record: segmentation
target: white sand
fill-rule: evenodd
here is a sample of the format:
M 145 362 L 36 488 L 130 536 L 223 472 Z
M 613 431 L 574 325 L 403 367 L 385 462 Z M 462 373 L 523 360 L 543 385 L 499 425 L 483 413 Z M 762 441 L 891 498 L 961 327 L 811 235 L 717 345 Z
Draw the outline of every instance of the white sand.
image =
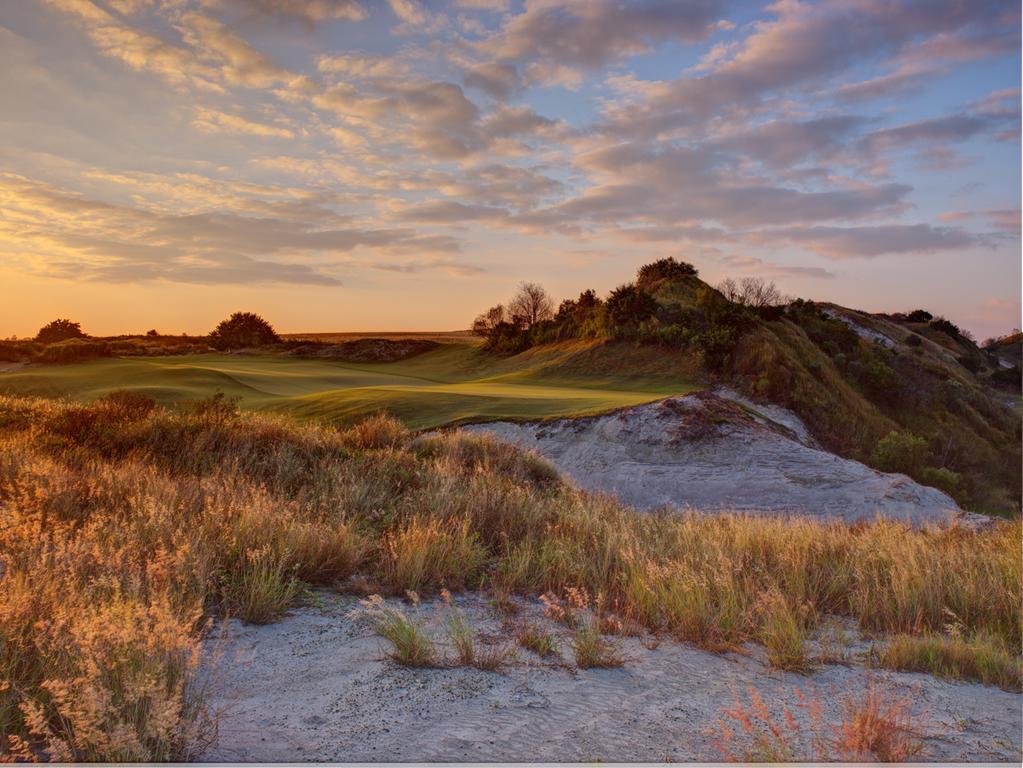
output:
M 937 489 L 921 485 L 905 475 L 884 473 L 820 449 L 796 414 L 776 406 L 755 405 L 724 389 L 715 394 L 706 393 L 673 398 L 596 417 L 520 423 L 500 422 L 467 426 L 469 431 L 486 432 L 540 453 L 582 488 L 615 494 L 623 501 L 642 510 L 669 507 L 791 514 L 855 521 L 874 519 L 878 514 L 918 524 L 947 523 L 955 519 L 978 521 L 983 518 L 964 514 L 951 497 Z
M 940 681 L 929 676 L 865 670 L 861 664 L 823 666 L 809 676 L 775 672 L 763 663 L 761 649 L 752 649 L 749 656 L 713 654 L 669 641 L 649 650 L 640 639 L 628 638 L 622 646 L 628 661 L 623 668 L 581 670 L 555 665 L 519 648 L 516 660 L 501 673 L 466 668 L 408 669 L 384 658 L 381 642 L 367 627 L 347 617 L 354 600 L 324 594 L 320 607 L 302 609 L 275 625 L 257 627 L 231 623 L 214 685 L 214 704 L 221 709 L 219 742 L 204 758 L 211 761 L 684 761 L 721 759 L 712 731 L 723 710 L 751 685 L 780 715 L 783 703 L 801 717 L 796 690 L 821 698 L 825 722 L 833 722 L 845 694 L 862 689 L 871 675 L 881 679 L 898 695 L 912 696 L 926 750 L 921 759 L 951 761 L 1020 761 L 1023 696 L 991 687 Z M 500 635 L 498 619 L 478 596 L 469 596 L 458 599 L 476 627 Z M 545 622 L 535 605 L 525 607 L 531 621 Z M 424 616 L 439 620 L 436 604 L 424 607 Z M 849 653 L 862 653 L 866 646 L 860 640 Z

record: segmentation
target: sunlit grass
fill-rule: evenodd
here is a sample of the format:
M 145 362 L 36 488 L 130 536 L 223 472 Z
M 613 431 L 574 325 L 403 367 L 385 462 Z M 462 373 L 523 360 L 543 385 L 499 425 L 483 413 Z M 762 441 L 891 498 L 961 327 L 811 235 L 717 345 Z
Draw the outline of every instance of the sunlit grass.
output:
M 646 515 L 559 483 L 541 462 L 489 439 L 448 435 L 410 444 L 399 426 L 380 421 L 355 433 L 295 424 L 280 417 L 238 414 L 224 404 L 170 411 L 117 400 L 82 407 L 50 401 L 0 398 L 0 743 L 5 754 L 105 761 L 186 759 L 200 747 L 204 723 L 196 672 L 206 619 L 227 614 L 251 621 L 272 621 L 295 604 L 308 583 L 344 587 L 353 576 L 391 593 L 491 586 L 497 594 L 535 596 L 548 590 L 573 613 L 571 649 L 579 666 L 615 660 L 613 624 L 636 626 L 718 650 L 761 640 L 777 666 L 800 668 L 804 635 L 825 615 L 843 616 L 882 635 L 928 638 L 954 621 L 963 638 L 987 637 L 1006 650 L 1020 647 L 1021 583 L 1020 522 L 1001 522 L 980 530 L 918 530 L 887 520 L 861 525 L 726 515 Z M 989 648 L 968 643 L 952 651 L 899 653 L 940 659 L 919 664 L 925 671 L 1005 682 Z M 433 639 L 409 617 L 380 625 L 397 658 L 413 664 L 435 663 Z M 473 665 L 488 667 L 498 651 L 472 638 Z M 539 634 L 518 641 L 544 655 L 552 644 Z M 573 607 L 572 594 L 598 596 Z

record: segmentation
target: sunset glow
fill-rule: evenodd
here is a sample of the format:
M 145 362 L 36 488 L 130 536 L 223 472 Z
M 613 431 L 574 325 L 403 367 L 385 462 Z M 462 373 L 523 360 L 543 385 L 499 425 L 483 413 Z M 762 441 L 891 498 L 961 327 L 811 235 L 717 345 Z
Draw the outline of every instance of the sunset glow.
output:
M 1020 325 L 1020 23 L 1018 2 L 825 1 L 819 2 L 617 2 L 341 0 L 29 0 L 0 4 L 0 285 L 0 335 L 30 335 L 53 316 L 74 317 L 88 333 L 205 332 L 234 309 L 257 310 L 283 331 L 467 329 L 476 313 L 506 298 L 520 280 L 536 280 L 559 299 L 590 287 L 605 293 L 652 259 L 671 255 L 696 264 L 706 281 L 755 275 L 776 281 L 785 293 L 876 311 L 931 310 L 984 338 Z

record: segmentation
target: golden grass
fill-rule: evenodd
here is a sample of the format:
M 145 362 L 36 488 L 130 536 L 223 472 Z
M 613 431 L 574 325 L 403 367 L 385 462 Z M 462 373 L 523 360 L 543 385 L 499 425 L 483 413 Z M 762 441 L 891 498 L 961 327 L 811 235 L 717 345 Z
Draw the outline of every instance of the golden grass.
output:
M 306 584 L 337 584 L 358 576 L 391 593 L 489 586 L 498 594 L 566 596 L 573 588 L 601 597 L 593 620 L 637 625 L 717 650 L 758 638 L 775 647 L 780 664 L 797 657 L 787 610 L 802 632 L 811 631 L 820 615 L 847 616 L 874 632 L 917 636 L 943 632 L 952 615 L 965 637 L 984 633 L 1011 649 L 1020 647 L 1021 565 L 1019 520 L 980 530 L 919 531 L 887 520 L 861 525 L 749 517 L 637 514 L 609 498 L 585 494 L 559 482 L 542 460 L 487 439 L 454 433 L 409 443 L 386 423 L 347 433 L 264 415 L 240 415 L 225 402 L 174 412 L 137 402 L 115 401 L 78 406 L 43 400 L 0 398 L 0 682 L 0 748 L 5 754 L 99 761 L 188 759 L 206 737 L 196 673 L 205 620 L 229 613 L 251 621 L 271 620 L 295 602 Z M 401 654 L 423 659 L 424 644 Z M 786 608 L 764 609 L 782 597 Z

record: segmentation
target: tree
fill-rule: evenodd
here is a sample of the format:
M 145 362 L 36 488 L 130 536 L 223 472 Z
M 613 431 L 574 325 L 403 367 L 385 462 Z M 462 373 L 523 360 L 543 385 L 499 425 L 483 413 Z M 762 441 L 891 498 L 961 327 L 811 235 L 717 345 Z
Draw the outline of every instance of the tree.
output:
M 536 283 L 522 281 L 516 294 L 509 303 L 508 309 L 513 320 L 520 322 L 527 330 L 539 322 L 552 319 L 554 315 L 554 302 L 550 296 L 543 287 Z
M 41 343 L 54 343 L 64 341 L 70 339 L 80 339 L 86 337 L 79 324 L 68 319 L 57 319 L 42 327 L 37 334 L 35 340 Z
M 768 282 L 758 277 L 747 277 L 738 282 L 730 278 L 721 282 L 717 289 L 730 301 L 739 305 L 757 309 L 776 306 L 786 302 L 774 282 Z
M 213 346 L 219 349 L 254 347 L 262 346 L 280 341 L 279 337 L 271 325 L 259 315 L 247 312 L 235 312 L 226 320 L 222 321 L 210 335 L 210 341 Z
M 906 317 L 906 321 L 913 323 L 925 323 L 930 321 L 933 319 L 933 315 L 928 311 L 921 309 L 917 309 L 910 312 Z
M 498 326 L 507 322 L 507 313 L 503 305 L 499 304 L 478 316 L 475 320 L 472 327 L 472 332 L 476 335 L 485 338 L 490 338 L 493 333 Z

